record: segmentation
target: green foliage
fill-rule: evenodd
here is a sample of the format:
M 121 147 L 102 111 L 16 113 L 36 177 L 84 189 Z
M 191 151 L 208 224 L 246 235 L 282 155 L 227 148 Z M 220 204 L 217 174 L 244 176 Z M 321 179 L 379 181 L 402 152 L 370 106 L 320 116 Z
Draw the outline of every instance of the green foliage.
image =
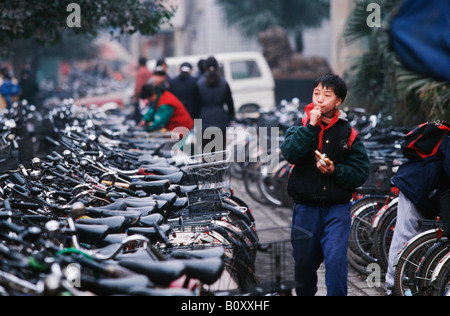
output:
M 60 41 L 62 34 L 69 30 L 75 34 L 88 34 L 95 35 L 99 28 L 111 28 L 111 35 L 116 36 L 123 34 L 132 34 L 138 31 L 145 35 L 155 34 L 159 29 L 159 25 L 170 20 L 176 8 L 166 6 L 159 0 L 80 0 L 15 0 L 0 2 L 0 46 L 4 47 L 14 40 L 19 39 L 34 39 L 42 43 L 51 43 Z M 67 7 L 71 2 L 80 5 L 81 21 L 81 27 L 68 28 L 67 17 L 72 13 L 67 11 Z
M 362 41 L 367 49 L 359 56 L 352 58 L 347 80 L 350 87 L 348 100 L 350 104 L 364 107 L 375 113 L 382 112 L 386 115 L 392 115 L 399 122 L 410 125 L 426 121 L 443 120 L 450 121 L 450 87 L 448 82 L 440 82 L 413 72 L 405 68 L 395 53 L 391 48 L 388 30 L 390 18 L 401 0 L 381 0 L 376 2 L 381 6 L 382 22 L 382 28 L 371 28 L 367 26 L 367 7 L 371 0 L 356 0 L 354 8 L 347 21 L 344 35 L 347 45 L 357 41 Z
M 310 27 L 315 27 L 320 26 L 323 20 L 329 17 L 330 0 L 279 0 L 275 1 L 271 0 L 247 0 L 243 1 L 229 0 L 217 0 L 218 4 L 224 9 L 227 21 L 230 25 L 237 26 L 244 36 L 251 37 L 257 37 L 260 32 L 266 30 L 271 27 L 280 26 L 296 36 L 302 33 L 303 29 Z

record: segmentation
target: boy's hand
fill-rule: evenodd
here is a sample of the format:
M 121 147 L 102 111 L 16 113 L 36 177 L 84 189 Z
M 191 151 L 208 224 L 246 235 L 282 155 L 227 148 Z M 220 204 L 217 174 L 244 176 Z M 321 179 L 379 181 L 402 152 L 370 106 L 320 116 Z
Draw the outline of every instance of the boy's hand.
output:
M 319 160 L 318 160 L 316 165 L 320 172 L 325 175 L 329 175 L 333 174 L 333 173 L 335 169 L 334 162 L 333 164 L 332 160 L 330 165 L 325 165 Z
M 315 106 L 310 112 L 310 125 L 315 126 L 316 126 L 321 117 L 321 108 L 319 106 Z

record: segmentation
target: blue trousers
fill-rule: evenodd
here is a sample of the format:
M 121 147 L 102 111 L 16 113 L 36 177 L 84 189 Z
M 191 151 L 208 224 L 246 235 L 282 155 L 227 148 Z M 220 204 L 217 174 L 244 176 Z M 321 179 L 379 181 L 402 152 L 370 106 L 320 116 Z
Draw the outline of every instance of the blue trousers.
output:
M 314 296 L 317 291 L 317 271 L 322 263 L 325 261 L 327 294 L 329 296 L 347 296 L 348 263 L 347 259 L 348 241 L 351 225 L 350 203 L 345 204 L 326 206 L 309 206 L 298 204 L 294 205 L 292 224 L 292 234 L 293 256 L 295 260 L 295 274 L 297 295 L 302 296 Z M 301 230 L 305 230 L 311 233 L 311 238 L 305 241 L 298 237 Z

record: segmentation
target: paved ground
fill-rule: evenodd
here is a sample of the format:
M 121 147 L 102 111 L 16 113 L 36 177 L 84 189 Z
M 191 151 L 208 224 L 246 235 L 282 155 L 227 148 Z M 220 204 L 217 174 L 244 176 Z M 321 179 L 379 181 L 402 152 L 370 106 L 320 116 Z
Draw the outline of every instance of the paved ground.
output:
M 246 194 L 244 185 L 239 180 L 233 180 L 233 187 L 235 191 L 235 195 L 241 198 L 249 205 L 256 220 L 258 235 L 262 241 L 286 241 L 290 236 L 290 229 L 292 214 L 292 210 L 287 208 L 277 208 L 270 205 L 263 205 L 254 201 Z M 385 296 L 384 284 L 382 282 L 381 287 L 369 287 L 366 281 L 367 277 L 362 275 L 355 271 L 349 265 L 348 286 L 348 296 Z M 263 257 L 257 260 L 257 275 L 261 278 L 274 279 L 266 261 L 273 262 L 273 259 Z M 318 272 L 319 283 L 318 286 L 319 290 L 316 296 L 326 296 L 325 275 L 325 268 L 323 264 Z M 285 268 L 280 270 L 286 270 L 287 274 L 291 272 L 289 268 L 292 264 L 292 257 L 289 247 L 281 251 L 285 253 L 283 259 L 285 263 Z M 283 242 L 279 244 L 289 245 L 289 242 Z

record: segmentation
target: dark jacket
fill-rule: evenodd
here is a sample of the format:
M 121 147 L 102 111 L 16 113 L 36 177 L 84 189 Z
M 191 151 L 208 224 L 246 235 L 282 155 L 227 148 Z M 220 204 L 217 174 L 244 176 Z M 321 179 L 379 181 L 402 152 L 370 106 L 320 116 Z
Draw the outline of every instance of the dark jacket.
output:
M 180 75 L 170 80 L 170 87 L 169 91 L 173 93 L 183 104 L 193 119 L 196 119 L 197 112 L 196 108 L 198 108 L 199 104 L 199 96 L 197 86 L 197 78 L 190 76 L 185 77 Z
M 335 115 L 330 123 L 326 126 L 319 124 L 312 126 L 308 123 L 305 127 L 300 121 L 288 130 L 285 136 L 285 140 L 281 147 L 282 154 L 289 163 L 295 165 L 289 179 L 288 192 L 296 203 L 311 205 L 328 205 L 348 203 L 351 199 L 355 189 L 360 186 L 367 180 L 370 169 L 370 162 L 363 143 L 358 135 L 350 147 L 348 141 L 352 131 L 350 124 L 345 119 L 345 114 L 336 111 Z M 331 175 L 323 175 L 316 167 L 315 149 L 324 153 L 335 163 L 335 172 Z M 306 107 L 306 113 L 309 119 L 309 113 L 313 107 L 312 104 Z
M 433 221 L 440 214 L 440 194 L 450 189 L 450 141 L 448 135 L 442 141 L 435 155 L 424 159 L 419 159 L 409 160 L 401 165 L 396 174 L 392 179 L 393 184 L 415 205 L 423 216 Z
M 210 127 L 217 127 L 224 131 L 234 117 L 235 113 L 234 104 L 230 88 L 227 82 L 222 78 L 219 85 L 213 87 L 206 85 L 206 78 L 203 78 L 198 81 L 198 88 L 200 99 L 200 108 L 198 117 L 203 120 L 203 129 Z M 227 110 L 225 110 L 224 105 L 227 105 Z

